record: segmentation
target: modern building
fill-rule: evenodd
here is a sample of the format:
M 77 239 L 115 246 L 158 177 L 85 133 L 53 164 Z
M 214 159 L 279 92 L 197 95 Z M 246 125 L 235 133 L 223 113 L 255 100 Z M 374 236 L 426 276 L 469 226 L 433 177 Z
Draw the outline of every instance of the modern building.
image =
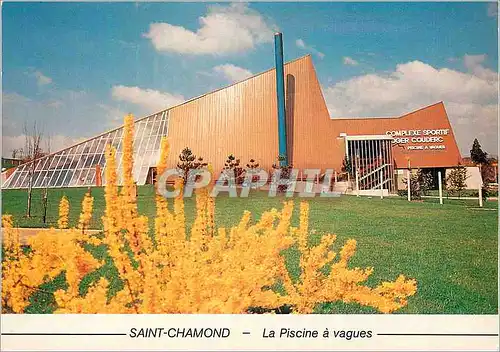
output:
M 288 163 L 299 169 L 318 168 L 322 170 L 333 169 L 340 173 L 346 158 L 359 175 L 361 189 L 369 189 L 381 186 L 391 192 L 395 190 L 404 170 L 422 168 L 434 172 L 456 166 L 462 159 L 444 105 L 440 102 L 403 115 L 387 118 L 340 118 L 330 117 L 313 64 L 312 57 L 308 55 L 284 64 L 284 103 L 286 122 L 286 151 Z M 181 150 L 187 147 L 213 165 L 214 170 L 221 170 L 228 155 L 233 153 L 244 165 L 253 158 L 266 170 L 271 170 L 279 154 L 279 134 L 276 69 L 272 69 L 226 87 L 195 98 L 178 105 L 137 120 L 135 126 L 135 153 L 134 176 L 138 185 L 152 182 L 158 157 L 161 137 L 168 136 L 172 148 L 168 166 L 175 167 Z M 117 159 L 119 167 L 121 163 L 121 145 L 123 126 L 29 163 L 20 165 L 4 184 L 3 188 L 26 188 L 32 181 L 34 187 L 75 187 L 105 184 L 104 172 L 105 166 L 104 152 L 106 143 L 117 147 Z

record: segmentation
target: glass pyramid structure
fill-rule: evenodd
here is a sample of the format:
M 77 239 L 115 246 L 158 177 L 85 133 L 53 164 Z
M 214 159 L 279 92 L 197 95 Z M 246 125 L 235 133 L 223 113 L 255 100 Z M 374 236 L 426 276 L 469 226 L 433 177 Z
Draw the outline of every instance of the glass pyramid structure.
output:
M 122 126 L 67 148 L 25 164 L 19 165 L 6 181 L 2 188 L 10 189 L 21 188 L 28 188 L 31 182 L 33 188 L 58 187 L 84 187 L 97 185 L 98 180 L 102 180 L 101 185 L 105 184 L 104 170 L 105 166 L 105 148 L 108 143 L 116 148 L 116 160 L 118 168 L 118 182 L 121 183 L 122 145 L 123 130 Z M 138 185 L 145 185 L 150 168 L 156 166 L 160 155 L 160 146 L 161 138 L 168 135 L 168 109 L 135 121 L 134 152 L 134 178 Z

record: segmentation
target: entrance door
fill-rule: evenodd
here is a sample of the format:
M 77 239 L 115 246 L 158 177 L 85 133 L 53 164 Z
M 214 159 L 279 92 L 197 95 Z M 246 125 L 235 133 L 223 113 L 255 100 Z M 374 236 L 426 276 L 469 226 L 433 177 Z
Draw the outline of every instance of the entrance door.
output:
M 348 156 L 352 166 L 353 176 L 358 172 L 359 186 L 360 190 L 378 189 L 381 187 L 387 189 L 391 192 L 394 191 L 394 172 L 392 152 L 392 139 L 385 136 L 347 136 L 348 146 Z

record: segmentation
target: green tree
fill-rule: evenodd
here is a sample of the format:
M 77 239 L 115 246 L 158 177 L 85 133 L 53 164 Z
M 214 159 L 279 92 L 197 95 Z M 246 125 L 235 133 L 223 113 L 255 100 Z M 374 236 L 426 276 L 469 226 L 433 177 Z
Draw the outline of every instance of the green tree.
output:
M 346 172 L 352 175 L 352 165 L 350 159 L 346 156 L 344 158 L 343 163 L 341 169 L 342 172 Z
M 462 192 L 466 189 L 466 179 L 468 178 L 467 173 L 467 168 L 463 165 L 459 164 L 458 166 L 452 169 L 446 179 L 447 188 L 452 194 L 457 193 L 460 198 Z
M 481 146 L 476 138 L 473 143 L 472 148 L 470 151 L 470 155 L 471 159 L 475 164 L 484 165 L 488 164 L 488 158 L 487 153 L 482 150 Z
M 248 161 L 250 162 L 246 164 L 245 176 L 246 175 L 254 173 L 253 174 L 255 175 L 252 176 L 251 180 L 252 184 L 253 182 L 257 182 L 259 178 L 260 177 L 254 174 L 259 171 L 260 169 L 260 164 L 253 158 Z
M 235 182 L 238 184 L 241 184 L 244 178 L 245 174 L 245 170 L 241 167 L 240 166 L 240 159 L 236 159 L 234 155 L 230 154 L 227 158 L 224 167 L 225 170 L 230 170 L 232 171 L 235 178 Z
M 487 163 L 481 166 L 481 173 L 483 181 L 485 184 L 497 182 L 497 170 L 495 166 L 493 165 L 497 162 L 496 158 L 492 157 L 488 157 Z
M 423 195 L 427 195 L 429 190 L 431 189 L 433 183 L 433 179 L 432 174 L 421 169 L 418 169 L 417 174 L 417 181 L 419 185 L 421 191 Z
M 282 166 L 280 161 L 286 161 L 286 157 L 282 155 L 279 155 L 276 162 L 271 167 L 275 170 L 279 170 L 281 171 L 280 176 L 282 179 L 288 179 L 290 178 L 293 167 L 292 165 L 286 165 Z M 278 185 L 277 190 L 279 193 L 283 193 L 287 191 L 288 185 L 284 184 L 280 184 L 282 185 Z
M 204 162 L 202 157 L 196 157 L 188 147 L 184 148 L 179 156 L 179 161 L 177 164 L 177 168 L 183 173 L 184 184 L 186 184 L 188 176 L 189 170 L 194 169 L 200 169 L 206 167 L 208 164 Z
M 422 198 L 422 195 L 427 195 L 428 190 L 431 188 L 433 179 L 431 174 L 419 168 L 416 173 L 412 174 L 411 173 L 410 182 L 411 200 L 418 200 Z M 407 190 L 398 193 L 402 196 L 407 196 Z M 407 186 L 407 178 L 403 178 L 403 183 Z
M 259 164 L 260 163 L 256 162 L 253 158 L 248 161 L 250 162 L 246 164 L 247 169 L 255 170 L 255 169 L 259 168 Z

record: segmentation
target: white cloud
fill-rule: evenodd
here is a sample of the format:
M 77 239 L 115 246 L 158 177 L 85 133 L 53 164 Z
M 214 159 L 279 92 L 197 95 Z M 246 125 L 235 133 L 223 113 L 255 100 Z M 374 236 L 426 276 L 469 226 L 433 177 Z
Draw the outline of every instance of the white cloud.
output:
M 205 16 L 199 18 L 200 27 L 195 32 L 181 26 L 166 23 L 150 23 L 149 32 L 143 35 L 150 39 L 156 50 L 160 51 L 199 55 L 206 54 L 222 55 L 247 51 L 260 43 L 272 42 L 275 26 L 268 24 L 262 15 L 256 11 L 251 9 L 245 3 L 236 3 L 229 6 L 222 6 L 212 5 Z
M 58 100 L 51 100 L 47 102 L 46 101 L 45 105 L 52 108 L 57 109 L 58 109 L 65 105 L 64 104 L 62 101 Z
M 31 126 L 36 122 L 46 138 L 49 134 L 53 134 L 51 150 L 55 151 L 68 146 L 83 138 L 90 137 L 103 132 L 111 127 L 115 127 L 118 123 L 112 121 L 108 113 L 99 106 L 102 102 L 91 94 L 83 91 L 59 90 L 48 90 L 46 99 L 39 100 L 34 97 L 26 97 L 13 92 L 3 92 L 2 144 L 2 155 L 10 156 L 13 149 L 24 146 L 23 130 L 24 124 Z
M 350 57 L 343 57 L 343 63 L 344 65 L 348 65 L 355 66 L 359 64 L 358 61 L 357 61 Z
M 474 55 L 470 55 L 466 54 L 463 58 L 464 62 L 464 65 L 467 69 L 471 69 L 480 65 L 484 62 L 486 58 L 486 54 Z
M 88 138 L 80 137 L 71 137 L 63 135 L 57 134 L 56 135 L 50 136 L 46 136 L 45 139 L 45 148 L 47 148 L 47 139 L 50 138 L 50 152 L 52 153 L 68 147 L 83 141 L 87 139 Z
M 3 104 L 24 104 L 28 103 L 32 100 L 24 96 L 14 92 L 15 93 L 3 93 L 2 98 Z
M 44 152 L 50 152 L 52 153 L 63 149 L 73 145 L 86 139 L 87 138 L 80 137 L 76 138 L 58 134 L 50 136 L 43 134 L 41 141 L 41 146 Z M 2 141 L 2 155 L 5 157 L 11 157 L 14 150 L 24 149 L 25 145 L 25 137 L 24 133 L 19 135 L 11 136 L 3 136 Z
M 486 59 L 486 54 L 480 55 L 465 55 L 463 59 L 464 61 L 464 65 L 468 71 L 472 72 L 475 75 L 481 78 L 492 81 L 498 80 L 498 73 L 486 68 L 482 65 Z
M 440 101 L 444 102 L 456 136 L 461 152 L 465 155 L 469 153 L 470 147 L 474 138 L 478 137 L 481 143 L 489 153 L 496 154 L 498 139 L 498 124 L 497 120 L 498 112 L 498 76 L 492 71 L 481 65 L 486 57 L 466 55 L 463 59 L 464 65 L 468 69 L 467 73 L 445 68 L 438 69 L 419 61 L 415 61 L 397 65 L 394 71 L 387 74 L 369 74 L 357 77 L 328 86 L 324 91 L 325 98 L 332 117 L 360 117 L 383 116 L 398 116 L 411 111 Z
M 52 83 L 52 79 L 39 71 L 35 71 L 35 73 L 34 73 L 37 80 L 37 84 L 40 85 L 46 85 Z
M 248 70 L 241 67 L 236 66 L 232 64 L 224 64 L 213 67 L 213 71 L 221 75 L 226 79 L 231 82 L 235 82 L 243 80 L 253 75 L 251 71 Z
M 304 40 L 299 38 L 299 39 L 296 40 L 296 46 L 300 48 L 311 52 L 318 56 L 321 60 L 322 59 L 325 57 L 325 54 L 319 51 L 313 47 L 308 45 L 304 42 Z
M 25 71 L 25 74 L 35 79 L 38 86 L 44 86 L 52 83 L 52 78 L 49 77 L 45 75 L 40 71 L 30 67 L 26 73 Z
M 142 107 L 148 110 L 148 112 L 153 112 L 168 108 L 182 103 L 186 99 L 181 95 L 173 94 L 151 89 L 144 89 L 137 87 L 131 87 L 120 85 L 112 87 L 112 97 L 116 100 L 128 102 Z
M 98 108 L 99 107 L 105 112 L 106 120 L 109 121 L 112 126 L 117 126 L 122 124 L 124 120 L 125 117 L 128 113 L 121 109 L 116 107 L 105 104 L 98 104 Z
M 25 137 L 24 135 L 12 136 L 4 136 L 6 135 L 2 136 L 2 156 L 7 157 L 12 157 L 12 153 L 14 150 L 23 149 L 25 145 Z
M 496 1 L 488 4 L 487 11 L 487 15 L 490 17 L 498 17 L 498 4 Z
M 82 91 L 63 90 L 65 91 L 51 90 L 47 99 L 41 100 L 26 97 L 14 92 L 3 92 L 2 148 L 2 156 L 10 157 L 13 149 L 23 148 L 25 143 L 24 128 L 25 123 L 30 128 L 35 122 L 43 135 L 42 147 L 46 152 L 47 148 L 46 142 L 50 136 L 51 142 L 50 150 L 54 152 L 60 150 L 122 124 L 125 112 L 108 104 L 104 104 L 90 94 Z

